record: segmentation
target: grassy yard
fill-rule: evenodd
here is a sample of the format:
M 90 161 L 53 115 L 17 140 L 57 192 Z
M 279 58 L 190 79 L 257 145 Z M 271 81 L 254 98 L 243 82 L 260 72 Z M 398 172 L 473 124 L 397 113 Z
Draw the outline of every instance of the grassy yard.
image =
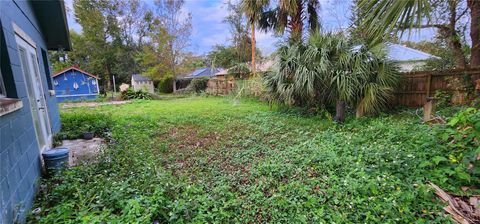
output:
M 438 201 L 427 184 L 432 171 L 424 162 L 440 154 L 430 128 L 411 113 L 384 114 L 377 118 L 352 119 L 340 126 L 321 116 L 304 116 L 297 113 L 272 110 L 266 104 L 248 100 L 234 101 L 230 99 L 209 97 L 193 97 L 184 99 L 153 101 L 137 101 L 127 105 L 92 108 L 75 108 L 62 111 L 62 118 L 88 114 L 105 114 L 104 118 L 112 119 L 112 142 L 99 158 L 98 163 L 79 166 L 68 170 L 63 177 L 44 181 L 35 206 L 42 208 L 41 212 L 30 217 L 30 222 L 53 223 L 93 223 L 103 221 L 110 223 L 151 223 L 156 220 L 162 223 L 170 222 L 261 223 L 267 222 L 284 223 L 413 223 L 450 223 L 449 219 L 442 211 L 443 204 Z

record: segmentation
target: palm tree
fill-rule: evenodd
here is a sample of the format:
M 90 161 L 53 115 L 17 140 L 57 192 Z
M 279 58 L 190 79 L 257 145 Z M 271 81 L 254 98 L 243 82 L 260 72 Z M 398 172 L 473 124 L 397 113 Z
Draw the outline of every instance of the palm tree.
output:
M 378 45 L 372 48 L 368 48 L 363 45 L 357 45 L 357 48 L 355 52 L 359 61 L 362 62 L 362 68 L 356 70 L 359 79 L 359 83 L 356 104 L 356 117 L 362 117 L 365 113 L 369 113 L 378 111 L 387 104 L 388 100 L 393 96 L 395 86 L 397 85 L 401 76 L 399 72 L 399 68 L 397 64 L 387 59 L 387 55 L 385 51 L 385 47 L 382 45 Z
M 273 72 L 267 74 L 265 78 L 265 85 L 272 101 L 283 104 L 290 105 L 306 106 L 310 107 L 315 106 L 324 107 L 336 103 L 336 113 L 335 120 L 340 123 L 344 122 L 346 106 L 351 105 L 357 108 L 361 116 L 365 112 L 375 112 L 383 107 L 398 81 L 399 74 L 395 65 L 380 54 L 364 47 L 354 47 L 350 40 L 340 34 L 321 34 L 316 32 L 311 34 L 307 43 L 297 42 L 288 42 L 282 45 L 275 54 L 276 62 Z
M 266 11 L 263 15 L 260 21 L 261 28 L 266 30 L 271 29 L 275 30 L 278 34 L 283 34 L 287 28 L 290 32 L 290 40 L 295 41 L 301 40 L 304 26 L 304 22 L 307 22 L 310 30 L 315 32 L 319 27 L 318 15 L 319 1 L 317 0 L 278 0 L 278 5 L 277 7 Z
M 252 67 L 251 71 L 254 77 L 256 74 L 256 65 L 255 61 L 256 55 L 256 50 L 255 29 L 255 25 L 259 22 L 262 15 L 265 7 L 269 4 L 269 0 L 244 0 L 241 2 L 241 6 L 242 10 L 245 14 L 251 27 L 251 48 L 252 56 L 251 61 Z

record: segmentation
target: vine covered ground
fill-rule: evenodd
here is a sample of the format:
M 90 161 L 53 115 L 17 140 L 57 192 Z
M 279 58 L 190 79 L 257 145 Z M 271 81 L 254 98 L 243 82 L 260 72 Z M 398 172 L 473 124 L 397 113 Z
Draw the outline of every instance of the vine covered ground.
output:
M 60 176 L 42 180 L 34 208 L 41 208 L 30 215 L 29 222 L 42 223 L 168 223 L 266 223 L 449 223 L 452 219 L 441 210 L 445 204 L 436 199 L 433 191 L 427 184 L 431 181 L 446 189 L 458 189 L 450 178 L 444 178 L 441 165 L 449 147 L 441 145 L 441 140 L 435 133 L 438 129 L 424 124 L 410 111 L 382 114 L 374 118 L 348 119 L 344 125 L 338 125 L 329 120 L 327 116 L 307 115 L 270 108 L 262 102 L 211 97 L 192 97 L 182 99 L 151 101 L 135 101 L 131 104 L 90 108 L 74 108 L 61 111 L 62 120 L 79 120 L 71 118 L 102 115 L 103 123 L 110 125 L 111 141 L 98 157 L 99 161 L 70 168 Z M 479 180 L 470 178 L 465 183 L 474 183 Z

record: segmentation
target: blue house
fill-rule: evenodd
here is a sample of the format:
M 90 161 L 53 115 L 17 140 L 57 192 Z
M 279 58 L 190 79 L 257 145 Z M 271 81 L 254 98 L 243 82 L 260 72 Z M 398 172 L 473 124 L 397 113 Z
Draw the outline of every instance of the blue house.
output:
M 0 5 L 0 148 L 0 223 L 25 222 L 25 214 L 30 210 L 36 189 L 37 180 L 41 173 L 41 151 L 51 147 L 53 134 L 60 130 L 60 121 L 48 56 L 48 50 L 70 50 L 70 43 L 64 4 L 63 1 L 35 1 L 1 0 Z
M 76 66 L 72 66 L 57 73 L 53 75 L 53 82 L 57 99 L 57 102 L 83 100 L 96 99 L 99 92 L 98 77 L 80 69 Z

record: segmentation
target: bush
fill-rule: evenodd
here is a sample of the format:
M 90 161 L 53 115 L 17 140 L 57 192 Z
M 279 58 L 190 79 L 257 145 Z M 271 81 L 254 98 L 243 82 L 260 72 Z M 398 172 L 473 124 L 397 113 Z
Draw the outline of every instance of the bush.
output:
M 439 126 L 436 132 L 438 140 L 436 144 L 440 150 L 444 151 L 444 156 L 435 156 L 429 161 L 423 163 L 423 167 L 435 167 L 433 175 L 437 183 L 446 186 L 480 186 L 480 160 L 478 159 L 480 152 L 480 139 L 477 137 L 480 136 L 480 110 L 473 108 L 469 108 L 461 111 L 451 118 L 446 126 Z M 450 190 L 454 191 L 459 189 L 451 188 Z
M 264 78 L 265 82 L 265 87 L 270 96 L 271 101 L 290 106 L 325 107 L 331 104 L 337 104 L 337 112 L 336 121 L 340 123 L 344 120 L 346 105 L 357 109 L 357 116 L 360 117 L 367 113 L 373 113 L 385 108 L 401 76 L 395 63 L 387 58 L 382 52 L 378 46 L 370 49 L 363 45 L 354 46 L 347 36 L 340 34 L 327 34 L 313 33 L 306 43 L 298 42 L 286 42 L 280 45 L 275 54 L 275 65 L 270 73 L 269 71 Z
M 207 87 L 208 79 L 209 78 L 203 77 L 201 78 L 196 78 L 191 81 L 190 85 L 193 91 L 197 93 L 199 93 L 205 91 Z
M 131 88 L 128 89 L 128 90 L 121 93 L 121 96 L 123 100 L 140 99 L 144 99 L 148 100 L 152 99 L 152 96 L 150 94 L 150 93 L 140 90 L 141 91 L 135 91 Z
M 174 81 L 173 77 L 166 77 L 160 81 L 157 86 L 158 91 L 162 93 L 172 93 L 173 91 L 173 81 Z
M 235 81 L 235 88 L 232 92 L 232 94 L 236 97 L 249 97 L 258 98 L 261 100 L 267 100 L 268 98 L 268 94 L 266 94 L 264 85 L 263 84 L 261 77 L 251 77 L 253 78 L 245 79 L 239 79 Z
M 111 116 L 104 114 L 75 113 L 74 113 L 61 113 L 62 130 L 55 136 L 55 142 L 58 144 L 59 141 L 69 139 L 75 139 L 82 138 L 84 132 L 94 132 L 94 136 L 102 137 L 107 130 L 111 128 L 113 121 L 111 120 Z

